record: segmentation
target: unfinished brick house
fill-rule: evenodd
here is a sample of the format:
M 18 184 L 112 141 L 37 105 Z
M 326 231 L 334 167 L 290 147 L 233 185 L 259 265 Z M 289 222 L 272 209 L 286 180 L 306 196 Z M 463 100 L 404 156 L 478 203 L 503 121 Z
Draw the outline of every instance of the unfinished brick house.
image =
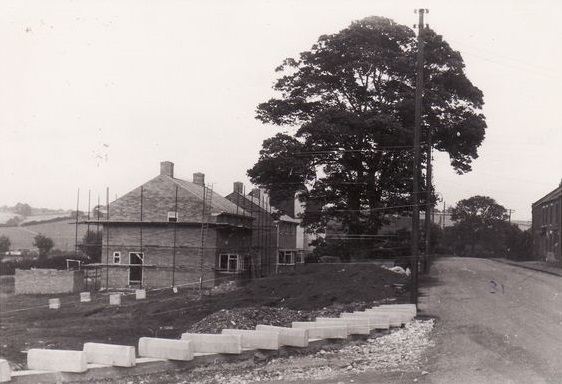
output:
M 248 269 L 253 218 L 230 201 L 206 187 L 203 173 L 194 173 L 192 182 L 174 178 L 174 163 L 166 161 L 160 164 L 160 174 L 156 177 L 112 202 L 105 217 L 87 223 L 103 225 L 103 244 L 102 263 L 95 266 L 101 288 L 194 286 L 198 287 L 200 282 L 205 286 L 211 286 L 221 282 L 225 276 L 243 272 Z
M 532 205 L 533 255 L 535 259 L 550 262 L 562 267 L 562 181 L 558 187 L 534 203 Z
M 294 269 L 299 264 L 304 263 L 304 257 L 303 248 L 298 246 L 297 237 L 300 221 L 286 214 L 280 214 L 276 208 L 270 205 L 268 196 L 261 189 L 254 189 L 249 193 L 245 195 L 243 183 L 235 181 L 232 193 L 225 197 L 253 217 L 252 236 L 251 245 L 253 276 L 262 276 Z

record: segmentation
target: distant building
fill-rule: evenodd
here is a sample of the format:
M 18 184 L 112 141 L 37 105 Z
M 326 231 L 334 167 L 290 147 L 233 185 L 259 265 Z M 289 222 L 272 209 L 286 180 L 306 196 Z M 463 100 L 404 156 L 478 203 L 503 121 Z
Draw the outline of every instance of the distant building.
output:
M 110 203 L 104 217 L 84 222 L 103 226 L 103 242 L 102 263 L 92 266 L 96 271 L 96 279 L 103 288 L 188 286 L 198 287 L 200 281 L 207 287 L 222 281 L 225 276 L 242 273 L 248 270 L 250 261 L 249 246 L 251 241 L 252 217 L 242 209 L 205 186 L 205 176 L 201 173 L 194 173 L 192 182 L 174 178 L 174 164 L 167 161 L 160 163 L 160 174 L 156 177 Z
M 555 263 L 562 266 L 561 262 L 562 260 L 561 250 L 562 238 L 562 181 L 558 187 L 537 201 L 532 204 L 532 222 L 533 244 L 533 255 L 535 259 Z

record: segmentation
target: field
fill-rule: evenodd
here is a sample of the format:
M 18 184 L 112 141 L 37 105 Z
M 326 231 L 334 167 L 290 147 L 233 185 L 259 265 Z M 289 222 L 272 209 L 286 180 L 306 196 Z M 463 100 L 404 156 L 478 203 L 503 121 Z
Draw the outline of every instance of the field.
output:
M 407 293 L 403 286 L 407 282 L 404 277 L 372 264 L 307 264 L 301 271 L 254 280 L 242 287 L 220 287 L 202 294 L 192 290 L 181 290 L 175 295 L 171 289 L 148 292 L 146 300 L 136 301 L 134 295 L 124 295 L 121 306 L 110 306 L 107 294 L 99 293 L 92 295 L 91 303 L 80 303 L 78 294 L 59 296 L 62 307 L 58 310 L 48 310 L 48 299 L 53 296 L 16 296 L 8 293 L 10 280 L 4 278 L 0 297 L 0 358 L 7 359 L 15 369 L 25 369 L 26 351 L 31 348 L 73 349 L 81 350 L 84 342 L 100 342 L 136 345 L 140 337 L 151 336 L 177 338 L 184 332 L 218 332 L 223 328 L 253 329 L 257 323 L 287 326 L 293 321 L 307 321 L 321 315 L 334 315 L 343 311 L 361 309 L 372 306 L 374 302 L 404 300 Z
M 51 238 L 55 244 L 54 248 L 64 251 L 74 251 L 76 234 L 76 227 L 73 221 L 68 218 L 51 222 L 34 224 L 30 225 L 13 227 L 0 227 L 0 234 L 9 237 L 11 244 L 10 250 L 24 249 L 37 250 L 33 245 L 34 237 L 40 233 Z M 84 225 L 78 225 L 78 241 L 81 241 L 88 228 Z

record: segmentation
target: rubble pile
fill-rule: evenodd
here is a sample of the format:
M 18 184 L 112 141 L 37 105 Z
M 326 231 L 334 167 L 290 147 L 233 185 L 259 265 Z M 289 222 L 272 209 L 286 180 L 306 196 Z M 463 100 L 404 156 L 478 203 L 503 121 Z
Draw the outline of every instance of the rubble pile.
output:
M 294 310 L 282 307 L 265 307 L 267 306 L 227 309 L 223 309 L 214 313 L 191 325 L 185 332 L 200 333 L 220 333 L 222 329 L 255 329 L 256 325 L 261 324 L 290 327 L 292 322 L 299 321 L 312 321 L 318 317 L 338 317 L 341 312 L 351 312 L 366 309 L 378 304 L 377 302 L 367 303 L 362 303 L 336 304 L 322 309 L 314 310 Z

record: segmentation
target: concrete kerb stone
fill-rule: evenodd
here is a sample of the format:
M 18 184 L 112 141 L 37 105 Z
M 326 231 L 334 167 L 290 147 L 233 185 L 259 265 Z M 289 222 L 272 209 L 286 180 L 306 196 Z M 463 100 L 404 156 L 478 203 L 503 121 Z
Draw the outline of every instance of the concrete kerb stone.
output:
M 348 336 L 347 325 L 335 325 L 325 324 L 313 322 L 292 322 L 292 328 L 298 328 L 307 329 L 309 333 L 309 339 L 347 339 Z
M 70 372 L 81 373 L 87 371 L 87 363 L 86 354 L 82 351 L 61 350 L 43 349 L 30 349 L 27 354 L 27 365 L 30 370 L 51 371 Z
M 400 326 L 404 325 L 412 320 L 413 318 L 410 313 L 404 311 L 392 309 L 382 308 L 371 308 L 364 311 L 366 312 L 375 313 L 379 313 L 387 316 L 390 318 L 391 324 L 395 320 L 400 322 Z
M 345 312 L 340 314 L 340 318 L 348 319 L 348 318 L 352 319 L 356 318 L 363 319 L 369 319 L 369 326 L 371 330 L 388 330 L 391 326 L 389 317 L 375 313 L 361 312 L 345 313 Z
M 297 328 L 291 328 L 276 326 L 258 324 L 256 327 L 256 330 L 261 331 L 273 331 L 279 333 L 279 341 L 280 345 L 295 347 L 307 347 L 309 339 L 309 333 L 307 329 Z
M 121 305 L 121 295 L 120 293 L 116 293 L 114 294 L 110 294 L 109 297 L 109 304 L 118 306 Z
M 146 299 L 146 290 L 144 289 L 136 289 L 135 292 L 136 300 L 142 300 Z
M 242 351 L 242 341 L 240 335 L 214 334 L 183 333 L 180 339 L 192 342 L 192 347 L 195 354 L 200 353 L 211 353 L 234 354 L 240 354 Z
M 49 299 L 49 309 L 60 309 L 61 303 L 59 298 L 51 298 L 53 299 Z
M 278 350 L 280 345 L 280 337 L 279 332 L 273 331 L 244 330 L 235 329 L 223 329 L 222 334 L 240 335 L 241 337 L 242 349 L 255 349 L 274 350 Z
M 194 352 L 190 341 L 169 339 L 143 337 L 139 339 L 138 348 L 139 356 L 144 357 L 175 360 L 182 361 L 189 361 L 194 359 Z
M 1 359 L 0 360 L 0 383 L 2 383 L 7 382 L 11 380 L 11 369 L 7 360 Z
M 390 328 L 391 327 L 401 327 L 403 324 L 403 316 L 400 314 L 396 312 L 388 311 L 377 311 L 366 309 L 368 310 L 357 312 L 358 313 L 366 313 L 367 315 L 374 316 L 384 316 L 388 318 Z
M 83 349 L 83 350 L 86 355 L 86 359 L 88 363 L 107 365 L 122 367 L 133 367 L 136 363 L 136 356 L 135 347 L 131 346 L 116 345 L 112 344 L 92 343 L 85 343 Z
M 343 325 L 347 326 L 348 334 L 353 335 L 369 335 L 371 331 L 370 323 L 368 318 L 364 319 L 356 318 L 358 319 L 346 318 L 337 318 L 319 317 L 315 319 L 316 323 L 324 325 Z
M 80 295 L 80 302 L 91 302 L 91 296 L 90 292 L 81 292 Z
M 372 307 L 375 308 L 391 309 L 399 311 L 403 311 L 410 314 L 413 317 L 417 316 L 417 310 L 416 305 L 412 304 L 388 304 L 384 305 L 381 305 L 377 307 Z

